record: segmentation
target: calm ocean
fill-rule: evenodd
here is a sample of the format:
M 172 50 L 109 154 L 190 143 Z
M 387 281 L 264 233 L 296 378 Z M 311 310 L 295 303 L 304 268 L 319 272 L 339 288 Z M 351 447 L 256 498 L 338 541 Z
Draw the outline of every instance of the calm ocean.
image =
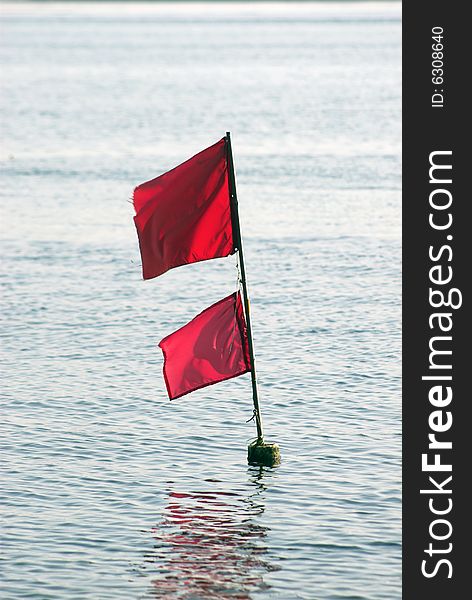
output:
M 3 599 L 358 600 L 398 600 L 401 596 L 401 382 L 400 378 L 401 292 L 400 211 L 401 3 L 354 3 L 289 4 L 33 3 L 1 5 L 1 222 L 2 346 L 0 594 Z M 281 446 L 282 462 L 276 469 L 247 467 L 246 446 L 255 434 L 249 374 L 168 402 L 158 341 L 236 288 L 235 256 L 175 269 L 160 277 L 143 283 L 131 199 L 134 186 L 159 174 L 220 139 L 228 129 L 232 135 L 264 423 L 267 437 Z

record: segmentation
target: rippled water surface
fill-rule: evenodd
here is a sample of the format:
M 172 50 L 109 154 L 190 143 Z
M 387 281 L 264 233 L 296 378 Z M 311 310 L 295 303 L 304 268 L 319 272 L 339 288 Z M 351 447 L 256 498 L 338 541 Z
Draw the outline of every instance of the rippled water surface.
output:
M 400 596 L 400 4 L 213 5 L 108 4 L 3 4 L 1 17 L 2 105 L 2 336 L 1 511 L 1 597 L 7 599 L 108 599 L 393 600 Z M 266 436 L 281 446 L 282 462 L 276 469 L 247 467 L 246 447 L 253 434 L 250 375 L 208 387 L 171 403 L 167 400 L 157 342 L 206 307 L 234 291 L 237 275 L 234 257 L 179 268 L 148 282 L 141 281 L 139 252 L 129 199 L 136 184 L 155 176 L 221 138 L 227 129 L 232 132 Z

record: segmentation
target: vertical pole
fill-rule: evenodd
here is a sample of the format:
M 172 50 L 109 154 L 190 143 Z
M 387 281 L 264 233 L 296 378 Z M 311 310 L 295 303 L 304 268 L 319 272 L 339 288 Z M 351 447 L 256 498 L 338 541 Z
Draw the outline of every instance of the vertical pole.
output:
M 227 161 L 229 178 L 229 187 L 230 197 L 234 244 L 238 251 L 238 256 L 243 292 L 243 299 L 245 311 L 247 328 L 248 345 L 251 364 L 251 373 L 253 396 L 254 412 L 257 430 L 258 442 L 263 442 L 263 434 L 262 421 L 259 404 L 253 343 L 249 301 L 245 269 L 240 225 L 234 168 L 231 143 L 230 132 L 226 132 Z

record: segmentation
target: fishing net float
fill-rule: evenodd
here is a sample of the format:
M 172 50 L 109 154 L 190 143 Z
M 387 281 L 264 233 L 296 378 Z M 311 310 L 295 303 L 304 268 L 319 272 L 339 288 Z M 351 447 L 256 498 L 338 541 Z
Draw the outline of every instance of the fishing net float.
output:
M 178 166 L 154 179 L 139 185 L 134 191 L 133 202 L 136 213 L 134 219 L 137 230 L 142 262 L 143 279 L 152 279 L 178 266 L 231 255 L 237 253 L 240 289 L 206 309 L 185 325 L 162 340 L 159 345 L 164 355 L 164 377 L 169 398 L 173 400 L 198 389 L 250 372 L 253 398 L 253 416 L 258 436 L 248 447 L 248 463 L 272 466 L 281 462 L 278 444 L 264 442 L 256 372 L 249 300 L 245 267 L 230 132 L 225 137 Z

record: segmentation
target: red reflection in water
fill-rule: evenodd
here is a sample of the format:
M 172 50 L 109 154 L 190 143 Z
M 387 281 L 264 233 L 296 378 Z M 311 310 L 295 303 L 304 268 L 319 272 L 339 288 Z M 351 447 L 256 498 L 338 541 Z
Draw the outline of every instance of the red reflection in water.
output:
M 274 569 L 263 559 L 267 551 L 264 540 L 268 529 L 254 523 L 254 519 L 263 512 L 264 508 L 256 497 L 244 498 L 238 494 L 217 491 L 209 493 L 184 493 L 170 492 L 163 522 L 152 530 L 156 541 L 155 550 L 145 557 L 158 575 L 153 581 L 153 597 L 158 598 L 204 600 L 221 599 L 250 600 L 250 592 L 268 588 L 263 579 L 263 574 Z

